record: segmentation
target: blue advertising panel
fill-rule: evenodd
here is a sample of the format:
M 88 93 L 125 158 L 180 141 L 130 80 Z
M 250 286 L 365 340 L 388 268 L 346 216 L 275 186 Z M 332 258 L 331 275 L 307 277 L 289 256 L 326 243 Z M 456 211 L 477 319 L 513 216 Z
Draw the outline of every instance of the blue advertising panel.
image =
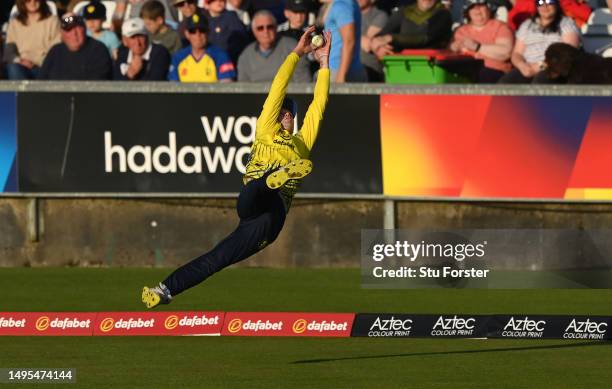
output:
M 5 192 L 13 192 L 18 190 L 17 183 L 17 169 L 16 154 L 17 148 L 16 125 L 16 93 L 0 93 L 0 191 Z

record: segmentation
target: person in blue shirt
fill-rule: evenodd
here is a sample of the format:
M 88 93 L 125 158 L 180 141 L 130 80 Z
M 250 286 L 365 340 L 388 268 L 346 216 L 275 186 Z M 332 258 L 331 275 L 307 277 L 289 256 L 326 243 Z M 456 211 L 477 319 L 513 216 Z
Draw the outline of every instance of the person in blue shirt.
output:
M 168 79 L 172 81 L 189 82 L 232 82 L 236 77 L 236 71 L 233 63 L 226 52 L 217 46 L 208 43 L 208 34 L 209 28 L 206 18 L 196 13 L 186 20 L 186 29 L 185 34 L 191 45 L 179 51 L 173 56 Z
M 331 46 L 330 58 L 331 80 L 336 83 L 351 82 L 367 82 L 367 75 L 360 61 L 360 43 L 361 17 L 359 5 L 355 0 L 334 0 L 324 20 L 325 28 L 331 31 L 334 44 Z
M 109 30 L 103 29 L 102 25 L 106 19 L 106 8 L 104 4 L 95 0 L 85 6 L 83 10 L 83 15 L 87 28 L 87 35 L 103 43 L 108 49 L 113 59 L 117 59 L 118 49 L 122 45 L 116 34 Z

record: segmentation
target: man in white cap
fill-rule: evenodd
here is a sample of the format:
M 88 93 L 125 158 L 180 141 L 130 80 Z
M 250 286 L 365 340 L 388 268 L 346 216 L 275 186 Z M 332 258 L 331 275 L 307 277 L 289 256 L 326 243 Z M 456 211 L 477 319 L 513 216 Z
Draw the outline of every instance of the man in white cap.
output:
M 141 18 L 133 18 L 125 21 L 122 26 L 123 41 L 125 45 L 120 48 L 118 52 L 118 57 L 115 62 L 113 79 L 118 80 L 143 80 L 154 81 L 166 80 L 170 62 L 170 55 L 166 48 L 160 45 L 152 43 L 149 41 L 144 22 Z

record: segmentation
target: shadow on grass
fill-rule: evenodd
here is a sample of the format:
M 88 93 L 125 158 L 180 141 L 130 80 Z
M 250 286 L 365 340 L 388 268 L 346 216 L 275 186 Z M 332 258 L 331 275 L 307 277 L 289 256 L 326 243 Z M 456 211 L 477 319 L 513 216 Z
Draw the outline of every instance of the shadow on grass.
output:
M 292 361 L 291 364 L 301 364 L 322 363 L 342 361 L 353 360 L 360 360 L 409 357 L 416 357 L 440 355 L 465 354 L 485 353 L 504 352 L 515 352 L 536 350 L 557 349 L 597 346 L 611 346 L 612 342 L 591 341 L 593 342 L 585 342 L 570 344 L 561 344 L 537 346 L 517 347 L 498 348 L 471 350 L 462 350 L 450 351 L 432 352 L 412 353 L 394 354 L 367 356 L 360 356 L 333 358 L 327 358 Z

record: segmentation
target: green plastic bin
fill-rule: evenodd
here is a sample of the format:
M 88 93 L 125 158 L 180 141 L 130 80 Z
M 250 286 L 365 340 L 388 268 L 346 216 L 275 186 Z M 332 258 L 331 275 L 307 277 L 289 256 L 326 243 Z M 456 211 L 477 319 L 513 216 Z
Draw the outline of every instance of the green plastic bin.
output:
M 449 52 L 444 50 L 406 50 L 398 55 L 385 56 L 383 59 L 385 78 L 385 83 L 412 84 L 434 84 L 457 83 L 471 83 L 473 78 L 469 74 L 481 61 L 475 60 L 473 57 Z

